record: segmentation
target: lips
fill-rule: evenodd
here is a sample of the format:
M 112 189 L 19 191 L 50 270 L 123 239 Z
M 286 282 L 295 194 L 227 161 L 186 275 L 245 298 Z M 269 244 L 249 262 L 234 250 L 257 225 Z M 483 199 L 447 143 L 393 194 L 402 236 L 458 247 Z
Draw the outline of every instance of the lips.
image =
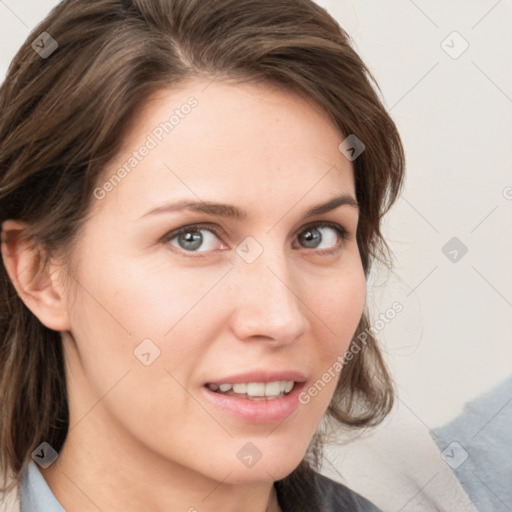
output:
M 201 389 L 202 397 L 220 412 L 229 416 L 238 421 L 253 424 L 273 424 L 282 422 L 289 417 L 299 406 L 299 395 L 305 385 L 305 381 L 300 382 L 294 381 L 293 389 L 289 393 L 282 396 L 271 399 L 263 398 L 258 400 L 235 396 L 231 396 L 213 391 L 205 384 Z M 290 378 L 290 373 L 280 373 L 263 376 L 260 374 L 257 378 L 272 379 L 284 377 Z M 255 378 L 253 374 L 245 374 L 242 376 L 232 376 L 227 378 L 242 380 Z M 305 377 L 296 375 L 296 378 L 302 379 Z
M 291 369 L 275 370 L 271 371 L 267 369 L 257 369 L 252 371 L 216 377 L 204 383 L 202 387 L 202 394 L 207 401 L 220 411 L 239 421 L 255 424 L 270 424 L 283 421 L 295 411 L 299 405 L 298 397 L 306 382 L 306 376 L 300 371 Z M 250 391 L 248 386 L 256 383 L 265 387 L 265 396 L 252 396 L 237 394 L 232 390 L 225 393 L 220 392 L 220 385 L 238 385 L 243 384 L 247 385 L 247 391 Z M 282 392 L 274 396 L 267 396 L 267 384 L 272 388 L 271 394 L 276 392 L 274 388 L 276 383 L 286 383 L 286 390 L 292 384 L 292 388 L 287 392 Z
M 220 386 L 220 384 L 253 383 L 253 382 L 264 383 L 279 381 L 293 381 L 297 383 L 301 383 L 306 381 L 306 378 L 303 373 L 294 370 L 270 371 L 261 369 L 243 373 L 228 375 L 208 381 L 203 385 L 215 385 Z

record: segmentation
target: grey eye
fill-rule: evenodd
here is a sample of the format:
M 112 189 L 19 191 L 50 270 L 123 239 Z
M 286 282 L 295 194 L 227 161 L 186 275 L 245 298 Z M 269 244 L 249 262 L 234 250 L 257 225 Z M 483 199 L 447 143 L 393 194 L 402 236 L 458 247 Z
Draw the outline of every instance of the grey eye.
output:
M 304 247 L 314 249 L 320 248 L 323 249 L 327 249 L 332 247 L 336 247 L 339 238 L 343 236 L 341 229 L 333 226 L 325 225 L 321 226 L 313 226 L 303 231 L 299 237 L 299 241 Z M 328 244 L 327 246 L 321 247 L 320 246 L 323 242 Z
M 189 231 L 178 235 L 177 239 L 179 243 L 181 248 L 188 250 L 196 250 L 200 247 L 203 242 L 203 238 L 202 234 L 198 231 Z
M 215 249 L 219 244 L 219 240 L 216 234 L 212 232 L 212 230 L 205 227 L 190 227 L 173 232 L 167 239 L 168 244 L 188 252 L 204 252 Z
M 311 248 L 316 248 L 322 240 L 322 236 L 319 232 L 318 228 L 312 228 L 303 232 L 299 238 L 299 241 L 305 246 Z

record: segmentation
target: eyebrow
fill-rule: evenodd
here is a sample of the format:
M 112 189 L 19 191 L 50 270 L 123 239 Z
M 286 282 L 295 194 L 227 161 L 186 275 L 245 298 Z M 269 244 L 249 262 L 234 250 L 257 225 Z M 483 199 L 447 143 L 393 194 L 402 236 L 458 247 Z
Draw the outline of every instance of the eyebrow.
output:
M 155 214 L 174 212 L 184 210 L 188 210 L 195 211 L 211 215 L 242 220 L 247 219 L 247 212 L 239 207 L 233 205 L 204 201 L 196 202 L 184 200 L 172 203 L 166 203 L 150 210 L 141 216 L 140 219 Z M 337 208 L 345 205 L 358 209 L 359 205 L 355 198 L 350 195 L 345 194 L 333 198 L 324 203 L 315 206 L 305 212 L 304 218 L 308 218 L 317 215 L 325 213 Z

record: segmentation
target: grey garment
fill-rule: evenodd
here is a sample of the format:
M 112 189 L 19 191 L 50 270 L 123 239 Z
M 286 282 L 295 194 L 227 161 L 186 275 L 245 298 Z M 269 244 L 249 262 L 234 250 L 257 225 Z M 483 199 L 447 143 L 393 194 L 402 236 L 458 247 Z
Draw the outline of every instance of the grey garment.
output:
M 512 438 L 512 376 L 509 376 L 506 380 L 490 391 L 465 404 L 463 411 L 455 420 L 433 431 L 433 437 L 442 452 L 442 457 L 452 469 L 475 506 L 480 512 L 510 512 L 512 508 Z
M 41 474 L 35 462 L 31 460 L 21 476 L 20 481 L 20 512 L 65 512 L 65 510 L 57 500 Z
M 299 468 L 290 475 L 284 479 L 274 483 L 277 493 L 279 504 L 283 512 L 382 512 L 382 510 L 362 496 L 343 485 L 309 468 Z
M 341 484 L 330 479 L 323 475 L 317 474 L 316 483 L 321 506 L 320 510 L 323 512 L 339 512 L 343 511 L 350 512 L 381 512 L 383 511 L 361 495 Z

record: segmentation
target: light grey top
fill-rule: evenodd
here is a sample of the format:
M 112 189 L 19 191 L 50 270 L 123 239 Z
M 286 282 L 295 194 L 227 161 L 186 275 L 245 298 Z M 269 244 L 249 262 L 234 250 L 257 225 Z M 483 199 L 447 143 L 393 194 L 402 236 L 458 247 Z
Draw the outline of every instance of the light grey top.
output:
M 512 376 L 509 376 L 490 391 L 472 400 L 465 405 L 462 413 L 450 423 L 431 432 L 442 453 L 448 453 L 450 464 L 461 484 L 479 511 L 508 512 L 512 511 L 512 488 L 510 484 L 512 475 L 512 393 Z
M 20 512 L 65 512 L 65 510 L 56 498 L 47 484 L 35 462 L 31 460 L 20 478 Z

